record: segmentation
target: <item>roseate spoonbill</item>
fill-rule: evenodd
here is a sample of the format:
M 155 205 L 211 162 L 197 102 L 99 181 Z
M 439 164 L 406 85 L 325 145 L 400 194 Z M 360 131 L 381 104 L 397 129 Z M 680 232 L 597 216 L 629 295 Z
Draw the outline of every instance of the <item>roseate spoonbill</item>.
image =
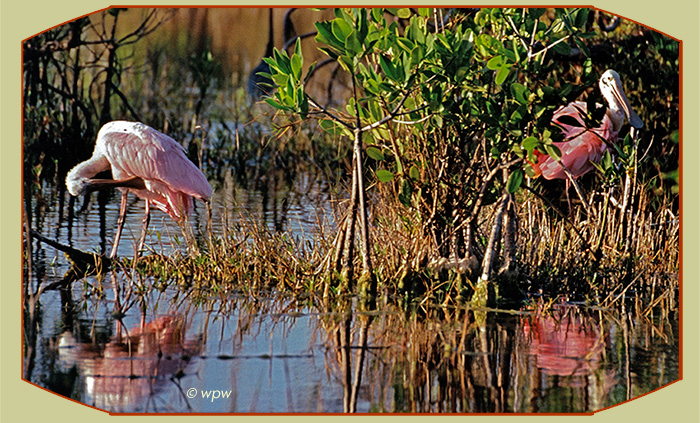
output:
M 114 121 L 106 124 L 99 130 L 92 158 L 78 164 L 67 174 L 66 185 L 71 195 L 76 196 L 83 195 L 95 190 L 117 187 L 122 191 L 120 214 L 112 251 L 109 257 L 115 257 L 125 218 L 128 193 L 132 192 L 146 202 L 141 236 L 136 251 L 137 256 L 144 244 L 146 231 L 150 218 L 150 206 L 152 205 L 166 213 L 179 223 L 185 220 L 193 207 L 193 198 L 197 198 L 208 204 L 212 194 L 212 189 L 203 173 L 186 157 L 184 148 L 170 137 L 142 123 L 122 121 Z M 92 179 L 95 175 L 110 168 L 114 179 Z
M 642 128 L 643 124 L 641 120 L 631 107 L 624 93 L 618 73 L 613 70 L 607 70 L 602 75 L 599 82 L 600 91 L 607 103 L 608 108 L 600 126 L 595 128 L 587 128 L 583 117 L 587 111 L 587 102 L 576 101 L 558 109 L 553 116 L 552 122 L 561 128 L 564 135 L 564 141 L 552 143 L 561 150 L 561 158 L 559 162 L 550 156 L 535 152 L 538 159 L 536 163 L 532 164 L 537 177 L 541 174 L 545 179 L 564 179 L 569 181 L 564 167 L 576 178 L 590 171 L 594 167 L 591 162 L 600 162 L 607 147 L 607 142 L 615 142 L 619 132 L 626 122 L 636 129 Z M 578 121 L 579 126 L 573 125 L 562 120 L 566 115 Z

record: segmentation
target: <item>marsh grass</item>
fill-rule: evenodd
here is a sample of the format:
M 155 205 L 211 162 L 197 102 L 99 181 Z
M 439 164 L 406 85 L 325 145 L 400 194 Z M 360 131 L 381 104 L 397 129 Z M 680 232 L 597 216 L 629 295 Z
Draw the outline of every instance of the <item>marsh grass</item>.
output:
M 238 222 L 230 225 L 227 229 L 228 236 L 215 235 L 210 240 L 206 235 L 200 238 L 198 252 L 190 253 L 179 251 L 169 255 L 154 253 L 137 259 L 135 269 L 143 276 L 149 276 L 165 284 L 175 284 L 184 289 L 205 289 L 211 292 L 224 295 L 235 292 L 248 292 L 252 293 L 273 290 L 294 293 L 313 291 L 321 276 L 315 267 L 322 261 L 322 243 L 311 243 L 285 233 L 277 233 L 254 221 L 241 218 Z M 122 262 L 126 268 L 133 266 L 132 259 L 124 258 Z
M 514 298 L 510 292 L 502 292 L 504 299 L 544 298 L 553 305 L 559 300 L 581 302 L 606 308 L 628 307 L 631 300 L 638 313 L 644 314 L 659 306 L 671 308 L 677 305 L 679 227 L 670 207 L 661 207 L 656 213 L 651 210 L 649 190 L 639 183 L 634 207 L 623 215 L 617 199 L 608 192 L 589 190 L 590 217 L 579 207 L 574 206 L 571 214 L 562 216 L 553 212 L 540 198 L 525 192 L 518 198 L 517 239 L 517 273 L 500 274 L 495 281 L 501 289 L 517 289 L 520 295 Z M 331 223 L 318 220 L 314 234 L 294 235 L 286 231 L 275 231 L 251 217 L 242 214 L 234 219 L 230 216 L 222 216 L 224 231 L 219 234 L 199 234 L 198 253 L 177 252 L 171 255 L 152 253 L 137 260 L 136 268 L 142 276 L 149 276 L 163 284 L 174 283 L 185 290 L 202 289 L 223 297 L 238 292 L 253 294 L 270 291 L 328 299 L 355 293 L 343 290 L 329 263 L 332 259 L 339 230 Z M 457 307 L 467 304 L 475 288 L 477 264 L 470 260 L 452 261 L 440 258 L 433 240 L 423 233 L 418 217 L 392 199 L 390 187 L 379 184 L 373 188 L 371 206 L 373 261 L 383 300 L 409 307 Z M 495 206 L 485 207 L 479 229 L 480 250 L 484 249 Z M 124 267 L 131 267 L 131 261 L 123 258 Z
M 235 63 L 224 64 L 220 33 L 208 39 L 205 33 L 188 38 L 179 23 L 192 17 L 182 11 L 174 18 L 164 16 L 158 25 L 169 29 L 158 38 L 145 38 L 136 45 L 119 47 L 119 72 L 113 74 L 122 95 L 107 95 L 100 87 L 105 86 L 107 47 L 96 45 L 88 56 L 86 47 L 36 59 L 25 68 L 25 198 L 28 226 L 32 226 L 32 204 L 45 202 L 41 190 L 45 180 L 57 186 L 59 207 L 63 207 L 65 172 L 88 155 L 106 105 L 111 118 L 137 118 L 167 132 L 182 143 L 195 163 L 199 164 L 218 193 L 227 189 L 227 180 L 244 189 L 298 180 L 296 176 L 306 172 L 323 181 L 334 202 L 341 206 L 348 197 L 351 159 L 349 140 L 323 133 L 317 125 L 272 113 L 263 103 L 251 104 L 242 85 L 247 68 L 255 64 L 263 43 L 243 47 L 249 56 L 231 56 Z M 523 299 L 523 294 L 584 301 L 610 306 L 622 304 L 624 299 L 644 294 L 646 307 L 676 298 L 679 281 L 679 210 L 660 177 L 634 166 L 627 181 L 619 180 L 612 186 L 597 186 L 598 176 L 583 187 L 592 213 L 587 216 L 580 203 L 558 214 L 549 203 L 525 190 L 516 196 L 516 269 L 502 272 L 495 278 L 503 298 Z M 184 288 L 203 287 L 222 293 L 273 289 L 319 296 L 355 294 L 342 290 L 333 263 L 343 225 L 342 207 L 336 207 L 334 222 L 319 221 L 314 235 L 301 237 L 284 228 L 272 230 L 249 216 L 222 216 L 221 232 L 200 234 L 197 254 L 178 252 L 167 256 L 157 247 L 136 262 L 136 271 L 163 284 L 176 283 Z M 460 305 L 472 297 L 496 212 L 495 203 L 478 207 L 472 256 L 456 259 L 446 258 L 445 250 L 452 229 L 448 223 L 438 227 L 446 239 L 439 242 L 426 226 L 439 226 L 401 200 L 403 186 L 376 182 L 372 170 L 380 164 L 365 161 L 370 209 L 370 250 L 381 295 L 405 305 Z M 416 149 L 403 160 L 434 164 L 425 167 L 426 179 L 439 185 L 439 160 L 457 157 L 457 152 L 447 149 L 434 162 L 427 136 L 396 132 L 396 140 Z M 653 118 L 665 111 L 667 102 L 652 114 L 644 105 L 639 114 L 649 116 L 654 125 L 655 148 L 670 146 L 670 153 L 655 154 L 672 164 L 677 149 L 678 131 L 675 144 L 666 142 L 675 127 L 675 113 L 665 120 Z M 466 190 L 486 186 L 469 167 L 479 162 L 477 153 L 468 162 L 456 163 Z M 447 217 L 474 206 L 458 194 Z M 59 29 L 36 38 L 37 45 L 69 34 Z M 498 242 L 495 269 L 507 261 L 506 247 Z M 208 10 L 194 11 L 197 22 L 207 22 Z M 122 273 L 128 274 L 134 263 L 122 259 Z M 448 189 L 437 187 L 432 198 L 444 197 Z M 128 21 L 119 20 L 118 30 L 129 30 Z M 130 12 L 121 15 L 140 21 L 142 15 Z M 162 40 L 179 39 L 174 48 Z M 666 172 L 669 163 L 653 164 Z M 678 67 L 668 66 L 667 72 L 674 76 Z M 75 30 L 89 28 L 83 20 Z M 29 76 L 45 74 L 43 82 Z M 532 190 L 538 190 L 539 181 L 532 181 Z M 81 153 L 64 157 L 70 149 Z M 231 16 L 248 11 L 234 9 Z M 446 147 L 446 140 L 436 139 L 441 146 Z M 473 140 L 474 132 L 463 138 Z
M 633 199 L 623 211 L 623 194 L 611 189 L 604 192 L 591 185 L 586 187 L 591 214 L 587 216 L 581 204 L 574 204 L 569 214 L 553 211 L 551 202 L 526 190 L 518 195 L 516 224 L 517 268 L 515 272 L 501 272 L 496 279 L 503 298 L 522 299 L 524 295 L 539 295 L 613 307 L 621 304 L 624 298 L 642 296 L 648 308 L 661 298 L 672 299 L 678 295 L 679 247 L 679 219 L 673 212 L 672 199 L 660 199 L 647 184 L 636 183 L 630 195 Z M 463 303 L 474 290 L 479 257 L 458 260 L 442 258 L 434 239 L 424 234 L 419 215 L 399 203 L 395 190 L 380 184 L 376 189 L 372 210 L 373 219 L 374 255 L 378 277 L 395 294 L 418 303 L 429 302 L 443 305 Z M 481 214 L 477 231 L 477 251 L 484 251 L 497 205 L 489 205 Z M 499 244 L 496 269 L 504 259 L 503 245 Z M 513 295 L 513 288 L 521 295 Z

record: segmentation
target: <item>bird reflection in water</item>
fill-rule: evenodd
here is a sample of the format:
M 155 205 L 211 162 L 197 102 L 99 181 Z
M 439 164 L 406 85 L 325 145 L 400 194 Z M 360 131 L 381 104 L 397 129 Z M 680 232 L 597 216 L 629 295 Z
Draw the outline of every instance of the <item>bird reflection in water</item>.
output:
M 86 343 L 78 342 L 72 332 L 65 332 L 60 335 L 58 342 L 59 358 L 63 368 L 79 367 L 82 377 L 86 397 L 84 403 L 113 412 L 132 410 L 134 406 L 143 405 L 147 407 L 151 399 L 160 392 L 169 390 L 165 386 L 171 383 L 176 383 L 184 375 L 192 357 L 197 356 L 201 348 L 201 341 L 196 337 L 187 339 L 188 322 L 183 315 L 165 315 L 132 329 L 126 340 L 120 341 L 116 338 L 105 344 Z M 168 404 L 161 404 L 162 408 Z

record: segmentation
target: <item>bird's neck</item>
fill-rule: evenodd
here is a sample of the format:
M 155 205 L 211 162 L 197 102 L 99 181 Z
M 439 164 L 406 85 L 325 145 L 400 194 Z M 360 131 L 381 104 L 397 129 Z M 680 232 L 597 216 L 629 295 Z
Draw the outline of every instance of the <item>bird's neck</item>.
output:
M 89 160 L 82 162 L 77 165 L 67 174 L 66 183 L 68 190 L 72 195 L 76 196 L 85 194 L 90 184 L 90 179 L 97 174 L 110 168 L 109 162 L 104 156 L 98 155 L 93 155 Z
M 625 124 L 626 116 L 623 110 L 622 110 L 614 103 L 609 105 L 608 109 L 607 114 L 611 121 L 613 130 L 615 133 L 619 132 L 623 125 Z

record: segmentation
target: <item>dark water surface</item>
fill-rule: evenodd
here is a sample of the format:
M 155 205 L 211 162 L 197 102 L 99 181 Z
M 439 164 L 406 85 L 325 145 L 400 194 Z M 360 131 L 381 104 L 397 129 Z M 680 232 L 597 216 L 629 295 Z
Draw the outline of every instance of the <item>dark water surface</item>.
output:
M 630 303 L 630 312 L 615 312 L 564 304 L 549 317 L 527 312 L 480 312 L 452 309 L 420 309 L 406 312 L 386 303 L 372 313 L 359 311 L 353 300 L 327 307 L 307 298 L 295 298 L 278 293 L 218 295 L 170 287 L 160 292 L 150 279 L 113 272 L 100 279 L 89 277 L 74 283 L 70 291 L 44 291 L 33 314 L 25 315 L 25 378 L 38 386 L 109 412 L 260 412 L 264 413 L 365 412 L 499 412 L 584 413 L 602 409 L 648 392 L 678 379 L 678 315 L 654 308 L 641 316 Z M 263 222 L 271 230 L 283 230 L 311 239 L 319 219 L 332 220 L 331 202 L 322 185 L 308 175 L 274 192 L 222 188 L 214 203 L 215 232 L 221 228 L 221 215 L 245 215 Z M 47 237 L 86 251 L 109 251 L 117 219 L 119 195 L 108 198 L 102 214 L 96 193 L 81 212 L 81 202 L 70 207 L 67 194 L 63 197 L 46 187 L 43 202 L 32 203 L 32 227 Z M 62 252 L 35 241 L 32 257 L 31 287 L 60 280 L 69 266 Z M 152 216 L 148 247 L 166 255 L 182 248 L 180 229 L 158 210 Z M 120 331 L 113 312 L 114 302 L 112 284 L 137 284 L 148 290 L 144 301 L 132 305 L 123 320 L 126 331 Z M 133 200 L 119 254 L 130 257 L 141 226 L 142 202 Z M 200 202 L 191 224 L 202 229 L 206 213 Z M 101 285 L 102 298 L 95 295 Z

